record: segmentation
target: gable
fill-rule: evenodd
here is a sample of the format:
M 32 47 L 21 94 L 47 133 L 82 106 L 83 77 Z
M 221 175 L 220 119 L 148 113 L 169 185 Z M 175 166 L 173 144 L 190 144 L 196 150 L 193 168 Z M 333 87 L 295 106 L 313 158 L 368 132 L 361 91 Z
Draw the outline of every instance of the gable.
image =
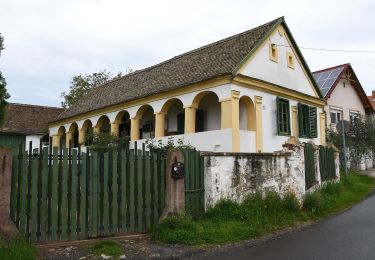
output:
M 284 28 L 283 25 L 279 25 L 264 41 L 258 48 L 239 69 L 238 73 L 254 78 L 262 80 L 315 97 L 320 97 L 309 74 L 309 71 L 304 64 L 300 57 L 299 52 L 293 44 L 293 42 Z M 270 56 L 270 44 L 275 44 L 277 55 L 276 59 L 272 59 Z M 293 60 L 293 64 L 288 63 L 289 56 L 291 56 Z
M 365 113 L 365 109 L 363 103 L 354 86 L 350 83 L 343 79 L 340 79 L 336 86 L 330 95 L 330 97 L 327 101 L 328 106 L 332 106 L 340 108 L 342 108 L 344 111 L 344 116 L 348 117 L 349 116 L 345 114 L 348 111 L 357 111 L 361 113 L 363 116 Z

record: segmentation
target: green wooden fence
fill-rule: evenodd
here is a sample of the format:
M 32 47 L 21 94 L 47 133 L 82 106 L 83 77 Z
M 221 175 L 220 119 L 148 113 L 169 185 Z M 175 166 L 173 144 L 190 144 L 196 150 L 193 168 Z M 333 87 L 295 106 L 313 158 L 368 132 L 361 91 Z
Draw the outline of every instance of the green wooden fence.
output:
M 319 163 L 320 169 L 321 181 L 325 181 L 327 180 L 334 179 L 336 176 L 336 170 L 334 156 L 334 149 L 330 147 L 319 146 Z
M 165 161 L 159 152 L 146 151 L 144 145 L 142 150 L 125 147 L 113 149 L 109 148 L 105 151 L 88 151 L 84 153 L 76 149 L 59 149 L 55 148 L 50 151 L 46 148 L 41 150 L 37 153 L 27 153 L 22 150 L 13 159 L 12 191 L 10 215 L 20 232 L 31 242 L 43 242 L 57 240 L 66 240 L 81 239 L 90 237 L 109 236 L 122 233 L 145 232 L 158 223 L 160 215 L 164 207 L 165 177 Z
M 305 188 L 308 189 L 313 186 L 316 182 L 315 171 L 315 165 L 314 152 L 314 148 L 312 144 L 306 143 L 304 145 L 305 169 Z
M 192 149 L 185 149 L 184 152 L 185 179 L 185 207 L 186 211 L 194 217 L 198 217 L 200 215 L 204 212 L 204 181 L 203 160 L 203 156 L 201 156 L 199 151 Z

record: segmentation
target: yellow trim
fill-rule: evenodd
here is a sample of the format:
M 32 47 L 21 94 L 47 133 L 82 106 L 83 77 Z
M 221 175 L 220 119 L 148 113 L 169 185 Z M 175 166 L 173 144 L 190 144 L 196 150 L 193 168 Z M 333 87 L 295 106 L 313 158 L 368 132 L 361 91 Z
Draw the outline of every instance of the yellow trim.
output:
M 325 145 L 326 143 L 326 114 L 324 113 L 320 113 L 320 137 L 321 145 Z
M 209 80 L 199 83 L 193 84 L 188 86 L 162 93 L 157 94 L 120 104 L 115 105 L 108 107 L 91 111 L 81 114 L 64 119 L 56 121 L 49 123 L 49 128 L 53 127 L 67 124 L 97 116 L 128 109 L 128 108 L 140 105 L 144 105 L 156 101 L 171 98 L 176 98 L 181 95 L 189 93 L 203 90 L 208 89 L 225 84 L 231 83 L 231 76 L 225 75 Z
M 130 126 L 131 124 L 131 129 L 130 133 L 131 137 L 131 141 L 135 141 L 140 139 L 140 135 L 139 131 L 140 125 L 140 119 L 136 117 L 134 117 L 130 119 L 131 121 Z
M 292 69 L 295 69 L 294 57 L 292 53 L 288 51 L 286 51 L 287 66 Z
M 61 136 L 59 135 L 53 135 L 52 138 L 52 147 L 59 147 L 60 145 L 60 140 Z
M 184 133 L 187 134 L 195 133 L 195 129 L 196 113 L 196 109 L 198 109 L 194 106 L 185 106 L 184 108 L 185 118 Z
M 293 106 L 291 107 L 292 115 L 292 133 L 291 135 L 295 137 L 298 137 L 298 121 L 297 106 Z
M 159 138 L 164 137 L 165 133 L 165 114 L 163 113 L 155 113 L 155 138 Z
M 119 136 L 119 123 L 111 123 L 111 134 L 117 136 Z
M 258 96 L 255 96 L 255 105 L 256 123 L 256 129 L 255 133 L 256 137 L 256 152 L 262 152 L 263 150 L 263 137 L 262 118 L 262 97 Z
M 93 131 L 95 134 L 99 134 L 101 129 L 100 130 L 100 126 L 95 126 L 94 128 L 93 126 Z
M 278 49 L 276 44 L 274 44 L 270 43 L 269 46 L 269 59 L 272 61 L 277 63 L 278 61 Z
M 73 143 L 73 132 L 70 132 L 70 131 L 66 133 L 66 140 L 65 144 L 66 148 L 69 148 L 71 140 Z
M 291 46 L 292 53 L 293 53 L 306 78 L 307 79 L 317 98 L 319 97 L 319 95 L 316 90 L 310 78 L 301 61 L 296 53 L 295 49 L 285 31 L 284 26 L 280 25 L 272 32 L 268 38 L 268 40 L 264 40 L 263 42 L 252 54 L 243 64 L 241 68 L 238 69 L 237 74 L 241 74 L 244 70 L 257 55 L 266 45 L 266 44 L 270 44 L 271 38 L 277 33 L 283 33 L 287 41 L 289 46 Z
M 83 129 L 79 130 L 79 139 L 78 141 L 81 146 L 84 146 L 86 137 L 86 129 L 81 130 Z
M 289 89 L 266 82 L 242 75 L 238 75 L 233 79 L 233 83 L 246 87 L 259 90 L 273 94 L 277 96 L 283 97 L 285 98 L 292 99 L 308 104 L 320 107 L 320 108 L 324 108 L 326 102 L 322 99 L 305 94 L 299 92 L 294 90 Z
M 239 109 L 239 104 L 240 92 L 233 90 L 231 92 L 231 96 L 230 98 L 226 98 L 221 100 L 221 129 L 225 129 L 229 128 L 232 129 L 232 152 L 240 152 L 240 144 Z

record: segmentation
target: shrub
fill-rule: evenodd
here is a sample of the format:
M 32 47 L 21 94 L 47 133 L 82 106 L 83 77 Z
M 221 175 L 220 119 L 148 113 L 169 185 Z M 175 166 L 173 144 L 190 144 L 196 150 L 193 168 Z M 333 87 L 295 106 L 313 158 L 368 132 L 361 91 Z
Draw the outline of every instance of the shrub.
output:
M 295 212 L 299 211 L 300 207 L 300 204 L 296 197 L 294 193 L 287 193 L 284 197 L 282 201 L 283 201 L 283 209 L 287 211 L 288 212 Z
M 209 208 L 205 214 L 203 215 L 203 219 L 205 219 L 217 222 L 220 221 L 226 221 L 237 220 L 241 219 L 244 215 L 241 215 L 241 209 L 242 207 L 237 203 L 227 199 L 223 200 L 222 200 L 215 205 L 215 207 Z
M 311 193 L 307 193 L 304 198 L 303 208 L 306 210 L 311 212 L 314 213 L 318 211 L 323 207 L 324 203 L 324 202 L 323 198 L 321 194 L 317 192 L 313 192 Z

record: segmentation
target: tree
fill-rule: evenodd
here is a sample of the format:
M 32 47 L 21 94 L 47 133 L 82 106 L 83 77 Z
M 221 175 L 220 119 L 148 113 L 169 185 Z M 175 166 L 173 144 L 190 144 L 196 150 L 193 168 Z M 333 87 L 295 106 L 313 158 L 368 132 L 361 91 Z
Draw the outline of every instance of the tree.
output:
M 70 83 L 70 88 L 69 93 L 62 92 L 61 97 L 65 99 L 61 103 L 62 107 L 66 108 L 70 107 L 76 103 L 80 99 L 87 95 L 91 89 L 107 82 L 110 80 L 119 78 L 123 75 L 119 71 L 117 75 L 113 76 L 112 73 L 106 70 L 105 70 L 94 73 L 82 75 L 82 74 L 77 75 L 73 77 Z M 133 72 L 133 69 L 128 68 L 125 73 L 126 74 Z
M 6 86 L 6 81 L 1 72 L 0 70 L 0 125 L 1 127 L 4 123 L 5 117 L 5 110 L 7 103 L 7 99 L 11 97 L 10 96 L 7 91 Z M 0 32 L 0 54 L 1 56 L 1 52 L 4 48 L 4 44 L 3 46 L 4 39 Z

